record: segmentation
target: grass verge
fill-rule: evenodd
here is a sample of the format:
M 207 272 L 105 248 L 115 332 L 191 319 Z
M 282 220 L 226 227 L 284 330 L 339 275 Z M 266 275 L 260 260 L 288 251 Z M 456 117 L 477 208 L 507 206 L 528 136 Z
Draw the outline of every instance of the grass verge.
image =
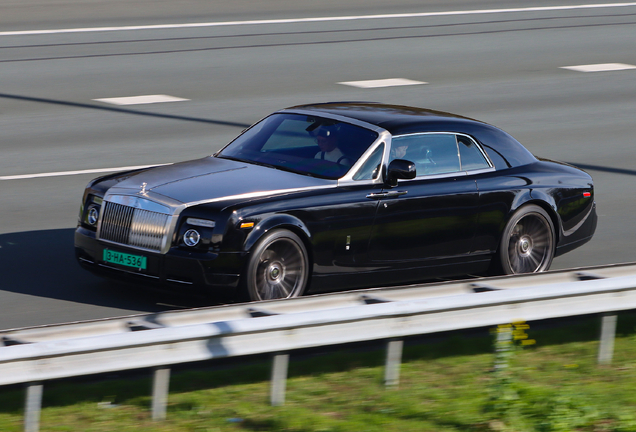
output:
M 532 325 L 526 333 L 538 343 L 514 353 L 509 362 L 511 395 L 498 393 L 495 397 L 508 398 L 506 413 L 489 411 L 487 407 L 496 389 L 493 377 L 494 360 L 492 339 L 487 330 L 472 335 L 452 334 L 405 346 L 399 389 L 386 389 L 382 383 L 384 350 L 348 350 L 321 356 L 291 357 L 285 407 L 271 407 L 268 402 L 270 363 L 264 362 L 212 370 L 201 369 L 174 373 L 171 382 L 167 421 L 153 422 L 150 417 L 150 379 L 105 379 L 97 382 L 64 382 L 45 383 L 41 431 L 189 431 L 292 431 L 296 432 L 363 431 L 592 431 L 636 432 L 636 313 L 620 314 L 613 364 L 603 367 L 596 365 L 599 325 L 598 317 Z M 0 389 L 0 432 L 22 431 L 23 389 Z

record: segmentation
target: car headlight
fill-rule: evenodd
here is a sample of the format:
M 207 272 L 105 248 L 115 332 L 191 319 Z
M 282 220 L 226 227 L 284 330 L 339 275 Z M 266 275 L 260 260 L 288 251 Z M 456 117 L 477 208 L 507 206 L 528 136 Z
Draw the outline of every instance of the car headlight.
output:
M 92 226 L 96 226 L 98 221 L 99 215 L 99 208 L 96 204 L 92 204 L 88 207 L 87 218 L 87 222 Z
M 196 246 L 199 242 L 201 238 L 200 234 L 197 230 L 193 229 L 189 229 L 184 233 L 183 240 L 186 245 L 192 247 Z
M 103 199 L 100 197 L 92 195 L 89 195 L 83 210 L 82 223 L 91 228 L 96 228 L 98 223 L 101 207 L 103 203 Z
M 194 252 L 208 252 L 211 246 L 211 242 L 216 224 L 215 220 L 196 217 L 196 215 L 187 215 L 181 218 L 180 223 L 175 236 L 176 246 Z

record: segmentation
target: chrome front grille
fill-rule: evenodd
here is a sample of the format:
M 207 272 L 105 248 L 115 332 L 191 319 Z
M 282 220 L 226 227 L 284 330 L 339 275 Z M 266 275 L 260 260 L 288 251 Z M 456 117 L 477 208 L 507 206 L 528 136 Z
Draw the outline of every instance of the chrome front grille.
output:
M 167 236 L 167 224 L 169 215 L 106 201 L 102 217 L 101 224 L 98 235 L 100 239 L 134 247 L 142 248 L 159 252 L 161 251 L 164 240 Z

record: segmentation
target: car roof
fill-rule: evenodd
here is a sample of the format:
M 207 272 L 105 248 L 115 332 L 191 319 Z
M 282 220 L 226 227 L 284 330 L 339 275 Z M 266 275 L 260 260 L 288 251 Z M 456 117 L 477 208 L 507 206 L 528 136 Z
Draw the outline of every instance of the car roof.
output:
M 442 129 L 446 130 L 453 124 L 456 128 L 462 125 L 487 125 L 482 122 L 455 114 L 423 108 L 367 102 L 333 102 L 327 103 L 301 105 L 286 109 L 295 110 L 312 111 L 318 114 L 326 114 L 337 115 L 365 122 L 382 128 L 395 135 L 420 131 Z
M 368 102 L 331 102 L 294 106 L 279 112 L 301 111 L 306 112 L 312 112 L 319 116 L 320 114 L 335 115 L 360 121 L 385 129 L 394 136 L 399 135 L 422 132 L 448 132 L 463 133 L 471 136 L 482 144 L 498 169 L 518 166 L 536 162 L 536 158 L 516 140 L 501 129 L 478 120 L 451 113 L 416 107 Z

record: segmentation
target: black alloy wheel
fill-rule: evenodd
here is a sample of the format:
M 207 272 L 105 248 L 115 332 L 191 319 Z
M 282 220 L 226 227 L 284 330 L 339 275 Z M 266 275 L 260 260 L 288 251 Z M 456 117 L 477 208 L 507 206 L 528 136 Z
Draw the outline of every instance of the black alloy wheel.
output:
M 276 230 L 266 234 L 256 245 L 251 252 L 247 268 L 245 284 L 249 301 L 254 301 L 289 298 L 301 296 L 307 284 L 309 272 L 309 263 L 306 249 L 301 239 L 291 231 L 285 230 Z
M 551 219 L 544 209 L 536 205 L 528 205 L 519 209 L 512 217 L 504 230 L 500 245 L 499 258 L 503 274 L 514 274 L 542 272 L 548 270 L 554 257 L 555 245 L 555 230 Z

